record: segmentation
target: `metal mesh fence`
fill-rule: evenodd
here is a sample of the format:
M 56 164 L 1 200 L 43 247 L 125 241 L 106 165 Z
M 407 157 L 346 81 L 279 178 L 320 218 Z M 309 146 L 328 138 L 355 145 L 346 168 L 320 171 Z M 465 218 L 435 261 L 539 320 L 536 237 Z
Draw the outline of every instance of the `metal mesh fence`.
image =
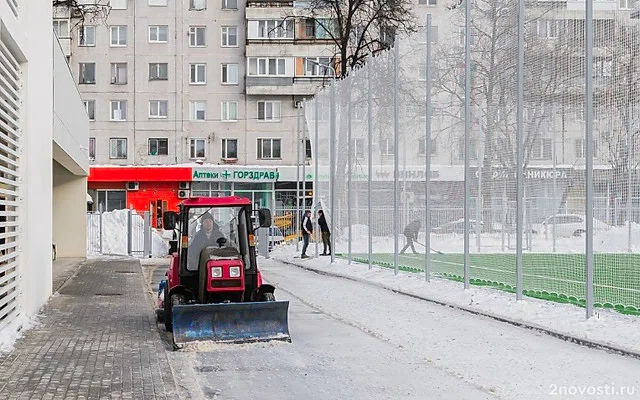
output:
M 522 294 L 581 305 L 611 307 L 633 313 L 640 310 L 640 273 L 638 269 L 640 236 L 640 193 L 637 174 L 640 115 L 637 92 L 640 73 L 638 21 L 631 17 L 630 3 L 596 2 L 590 19 L 584 2 L 520 2 L 515 0 L 475 0 L 440 9 L 422 17 L 420 31 L 411 37 L 397 37 L 391 50 L 369 59 L 363 68 L 350 72 L 346 78 L 331 82 L 304 105 L 316 172 L 314 196 L 330 223 L 337 256 L 405 270 L 459 280 L 465 283 L 489 285 Z

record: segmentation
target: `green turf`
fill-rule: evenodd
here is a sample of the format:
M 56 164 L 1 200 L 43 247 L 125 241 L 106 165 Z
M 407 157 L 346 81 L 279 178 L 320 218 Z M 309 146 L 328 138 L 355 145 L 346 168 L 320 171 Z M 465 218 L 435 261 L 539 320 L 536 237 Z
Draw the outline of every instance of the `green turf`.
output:
M 532 297 L 585 306 L 585 254 L 549 253 L 523 253 L 523 294 Z M 596 307 L 614 308 L 623 313 L 640 315 L 640 254 L 618 253 L 603 253 L 594 255 L 594 299 Z M 471 284 L 489 286 L 511 292 L 515 292 L 515 253 L 510 253 L 470 254 L 470 280 Z M 463 270 L 464 254 L 431 254 L 433 275 L 459 281 L 463 279 Z M 405 255 L 398 256 L 399 269 L 407 272 L 424 273 L 424 255 Z M 373 254 L 374 264 L 386 267 L 393 267 L 393 254 Z M 352 254 L 353 260 L 368 263 L 368 254 Z

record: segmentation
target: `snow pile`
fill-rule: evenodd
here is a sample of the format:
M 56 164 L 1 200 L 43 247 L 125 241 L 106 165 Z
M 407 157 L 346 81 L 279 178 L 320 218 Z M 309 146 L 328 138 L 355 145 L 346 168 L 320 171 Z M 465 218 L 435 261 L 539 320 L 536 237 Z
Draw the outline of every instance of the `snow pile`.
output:
M 402 272 L 395 276 L 392 269 L 374 266 L 370 271 L 367 265 L 354 262 L 350 266 L 346 260 L 337 258 L 334 264 L 330 264 L 330 257 L 301 261 L 295 251 L 295 247 L 285 246 L 271 252 L 272 259 L 286 261 L 309 268 L 344 276 L 360 281 L 384 286 L 391 289 L 469 309 L 475 310 L 518 322 L 534 325 L 560 333 L 617 347 L 640 352 L 640 343 L 637 339 L 637 333 L 640 329 L 640 317 L 625 315 L 606 309 L 595 309 L 596 315 L 587 320 L 584 308 L 526 297 L 520 301 L 516 300 L 515 295 L 495 289 L 483 287 L 472 287 L 465 291 L 462 284 L 444 279 L 432 278 L 430 282 L 426 282 L 423 274 Z
M 13 351 L 16 341 L 22 337 L 25 332 L 33 328 L 37 328 L 41 326 L 41 323 L 38 316 L 34 316 L 29 318 L 22 314 L 21 314 L 8 326 L 2 330 L 2 335 L 0 335 L 0 353 L 9 353 Z
M 127 255 L 127 240 L 128 210 L 117 210 L 102 213 L 102 253 L 100 253 L 100 219 L 98 215 L 93 215 L 87 219 L 87 251 L 89 255 L 109 254 L 116 255 Z M 132 221 L 133 249 L 135 254 L 141 255 L 144 248 L 144 220 L 142 216 L 134 213 L 132 216 Z M 152 228 L 152 255 L 155 257 L 161 257 L 168 254 L 169 245 L 162 235 Z

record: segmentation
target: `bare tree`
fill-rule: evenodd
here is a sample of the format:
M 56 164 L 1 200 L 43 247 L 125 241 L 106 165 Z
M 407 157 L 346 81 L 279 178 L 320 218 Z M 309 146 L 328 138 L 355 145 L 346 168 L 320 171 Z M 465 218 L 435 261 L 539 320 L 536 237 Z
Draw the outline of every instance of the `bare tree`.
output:
M 602 51 L 595 61 L 596 83 L 596 103 L 597 110 L 595 128 L 600 144 L 598 148 L 600 155 L 611 167 L 611 183 L 609 187 L 609 196 L 620 206 L 614 220 L 615 224 L 623 224 L 628 218 L 625 205 L 632 193 L 629 193 L 629 179 L 634 178 L 630 175 L 638 167 L 640 160 L 637 147 L 640 140 L 640 82 L 638 76 L 640 69 L 640 61 L 637 56 L 637 51 L 640 47 L 640 40 L 637 26 L 630 26 L 622 20 L 610 20 L 606 43 L 601 47 Z
M 490 207 L 493 198 L 500 191 L 494 190 L 494 171 L 496 167 L 506 170 L 507 194 L 511 200 L 515 200 L 515 185 L 517 150 L 516 130 L 517 68 L 517 2 L 513 0 L 477 0 L 472 8 L 471 40 L 472 84 L 471 89 L 472 123 L 472 158 L 478 158 L 478 165 L 482 167 L 482 199 L 486 208 L 483 212 L 483 220 L 490 222 L 492 218 Z M 542 141 L 543 135 L 554 116 L 554 109 L 561 94 L 563 84 L 570 80 L 570 74 L 557 66 L 567 54 L 559 49 L 567 47 L 563 41 L 555 41 L 551 47 L 547 41 L 536 37 L 536 22 L 546 14 L 545 10 L 537 10 L 536 16 L 529 16 L 526 22 L 525 49 L 525 80 L 524 141 L 525 169 L 532 159 L 551 158 L 551 148 Z M 452 125 L 460 133 L 464 120 L 465 56 L 462 35 L 449 37 L 449 43 L 439 46 L 434 71 L 434 83 L 436 95 L 452 121 Z M 449 6 L 454 25 L 462 34 L 464 23 L 464 8 L 454 3 Z
M 109 15 L 111 9 L 110 0 L 94 0 L 92 3 L 78 0 L 52 0 L 54 10 L 68 10 L 71 18 L 74 22 L 71 28 L 81 27 L 88 23 L 102 23 L 106 21 Z
M 388 49 L 393 45 L 393 35 L 414 32 L 416 28 L 412 11 L 413 3 L 409 0 L 310 0 L 304 12 L 306 23 L 313 24 L 315 29 L 321 31 L 321 37 L 327 39 L 335 46 L 337 62 L 339 66 L 338 75 L 344 77 L 348 75 L 349 71 L 363 65 L 367 57 Z

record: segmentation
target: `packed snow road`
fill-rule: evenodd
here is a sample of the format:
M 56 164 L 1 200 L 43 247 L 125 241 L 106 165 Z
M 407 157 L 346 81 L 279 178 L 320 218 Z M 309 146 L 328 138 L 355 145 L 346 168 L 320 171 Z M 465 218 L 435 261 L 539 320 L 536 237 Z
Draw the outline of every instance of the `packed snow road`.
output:
M 292 343 L 277 342 L 241 345 L 198 344 L 170 354 L 176 379 L 196 398 L 247 399 L 418 399 L 619 398 L 640 398 L 640 361 L 579 346 L 527 330 L 348 280 L 321 275 L 271 260 L 260 260 L 264 278 L 277 287 L 276 298 L 290 301 L 289 319 Z

